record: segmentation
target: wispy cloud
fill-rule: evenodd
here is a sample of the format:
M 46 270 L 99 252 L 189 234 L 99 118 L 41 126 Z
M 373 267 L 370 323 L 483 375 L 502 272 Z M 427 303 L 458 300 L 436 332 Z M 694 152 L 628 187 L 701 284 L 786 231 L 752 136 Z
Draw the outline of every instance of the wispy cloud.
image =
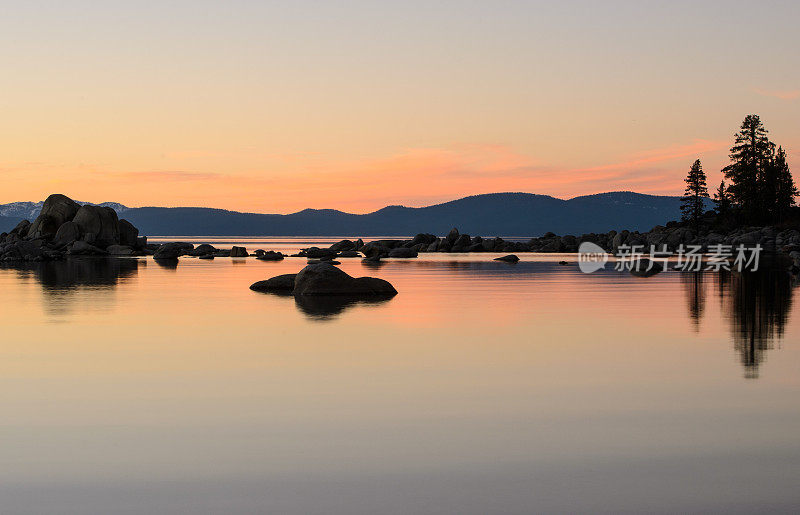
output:
M 135 179 L 153 182 L 166 181 L 164 182 L 179 181 L 193 181 L 224 178 L 222 174 L 213 173 L 175 170 L 175 171 L 166 170 L 164 171 L 145 171 L 119 172 L 109 174 L 122 178 Z
M 758 94 L 763 96 L 777 98 L 783 100 L 794 100 L 800 98 L 800 89 L 788 90 L 767 90 L 756 88 L 753 91 Z

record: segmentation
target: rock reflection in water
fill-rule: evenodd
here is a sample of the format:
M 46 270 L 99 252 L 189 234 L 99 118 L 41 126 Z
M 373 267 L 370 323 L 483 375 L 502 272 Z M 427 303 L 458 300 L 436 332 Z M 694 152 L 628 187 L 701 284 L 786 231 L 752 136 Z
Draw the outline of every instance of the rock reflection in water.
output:
M 108 309 L 112 304 L 108 295 L 96 295 L 103 292 L 111 294 L 118 284 L 136 276 L 140 266 L 145 266 L 145 262 L 139 259 L 82 257 L 50 262 L 8 262 L 0 264 L 0 270 L 15 271 L 23 279 L 33 279 L 41 286 L 44 293 L 45 310 L 52 315 L 62 315 L 70 312 L 77 301 L 79 293 L 83 290 L 92 290 L 94 295 L 83 297 L 82 306 L 94 309 Z
M 796 285 L 794 277 L 783 271 L 762 271 L 757 273 L 746 273 L 724 272 L 717 275 L 717 285 L 723 308 L 729 322 L 735 349 L 745 370 L 745 378 L 755 378 L 759 377 L 759 368 L 766 358 L 766 351 L 773 348 L 776 342 L 782 339 L 791 308 L 793 289 Z
M 298 310 L 306 315 L 313 320 L 331 320 L 335 318 L 347 309 L 358 305 L 365 306 L 376 306 L 388 302 L 393 297 L 378 297 L 366 299 L 363 297 L 339 296 L 304 296 L 294 296 L 296 306 Z

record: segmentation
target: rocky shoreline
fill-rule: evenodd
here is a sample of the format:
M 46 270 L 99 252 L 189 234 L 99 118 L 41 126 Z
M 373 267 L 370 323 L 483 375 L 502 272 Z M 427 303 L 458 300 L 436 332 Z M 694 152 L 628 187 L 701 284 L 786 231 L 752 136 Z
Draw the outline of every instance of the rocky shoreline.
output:
M 385 258 L 416 258 L 421 253 L 575 253 L 583 242 L 591 242 L 613 255 L 623 247 L 640 246 L 646 252 L 653 246 L 675 252 L 682 246 L 697 245 L 705 252 L 713 245 L 760 245 L 765 252 L 783 256 L 795 272 L 800 271 L 800 225 L 755 227 L 741 227 L 726 232 L 707 225 L 696 230 L 682 223 L 671 222 L 644 232 L 626 230 L 561 236 L 551 233 L 524 241 L 509 241 L 499 237 L 487 238 L 461 233 L 455 228 L 443 237 L 421 232 L 410 239 L 385 239 L 365 242 L 361 239 L 339 241 L 326 248 L 312 247 L 303 249 L 291 257 L 305 257 L 313 262 L 358 257 L 375 262 Z M 218 257 L 254 257 L 266 261 L 277 261 L 288 257 L 280 252 L 257 250 L 251 255 L 244 247 L 234 246 L 230 249 L 220 249 L 208 244 L 195 245 L 184 242 L 150 244 L 129 221 L 118 219 L 116 212 L 109 207 L 78 204 L 64 195 L 54 194 L 47 198 L 38 217 L 32 223 L 24 219 L 9 233 L 0 233 L 0 261 L 42 261 L 62 259 L 69 256 L 140 256 L 151 255 L 158 260 L 175 260 L 183 256 L 211 259 Z

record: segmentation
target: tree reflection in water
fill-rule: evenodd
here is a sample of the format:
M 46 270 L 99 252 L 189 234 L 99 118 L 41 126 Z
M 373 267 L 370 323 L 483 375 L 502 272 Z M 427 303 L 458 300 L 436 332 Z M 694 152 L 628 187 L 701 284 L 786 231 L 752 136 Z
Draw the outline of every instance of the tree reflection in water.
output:
M 793 291 L 796 281 L 788 272 L 775 270 L 766 270 L 753 273 L 721 272 L 715 277 L 724 315 L 729 322 L 735 349 L 745 370 L 745 378 L 755 378 L 759 377 L 759 368 L 766 358 L 766 351 L 773 348 L 776 342 L 782 339 L 791 307 Z

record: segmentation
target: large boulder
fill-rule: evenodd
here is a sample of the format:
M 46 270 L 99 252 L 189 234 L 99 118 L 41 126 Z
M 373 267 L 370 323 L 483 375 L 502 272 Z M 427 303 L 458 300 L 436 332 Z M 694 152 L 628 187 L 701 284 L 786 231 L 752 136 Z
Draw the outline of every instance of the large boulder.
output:
M 231 249 L 230 253 L 230 257 L 248 257 L 248 253 L 245 247 L 235 246 L 234 245 Z
M 61 194 L 52 194 L 46 199 L 39 215 L 30 227 L 26 236 L 29 238 L 36 238 L 43 237 L 48 238 L 54 236 L 61 225 L 66 222 L 72 220 L 78 212 L 81 206 L 66 196 Z
M 56 246 L 68 245 L 77 240 L 81 240 L 81 234 L 79 226 L 73 221 L 67 221 L 61 225 L 55 235 L 53 242 Z
M 137 247 L 139 231 L 132 223 L 124 219 L 120 219 L 118 222 L 119 244 L 124 246 Z
M 398 294 L 396 290 L 389 282 L 378 278 L 366 277 L 354 278 L 338 268 L 328 263 L 321 263 L 308 265 L 299 272 L 295 278 L 293 295 L 340 295 L 363 296 L 390 296 Z
M 90 242 L 99 247 L 105 247 L 120 243 L 119 221 L 116 213 L 111 207 L 104 206 L 83 205 L 76 213 L 73 220 L 78 227 L 85 241 Z
M 262 292 L 281 293 L 291 293 L 294 288 L 296 274 L 283 274 L 272 278 L 254 283 L 250 287 L 251 290 Z

